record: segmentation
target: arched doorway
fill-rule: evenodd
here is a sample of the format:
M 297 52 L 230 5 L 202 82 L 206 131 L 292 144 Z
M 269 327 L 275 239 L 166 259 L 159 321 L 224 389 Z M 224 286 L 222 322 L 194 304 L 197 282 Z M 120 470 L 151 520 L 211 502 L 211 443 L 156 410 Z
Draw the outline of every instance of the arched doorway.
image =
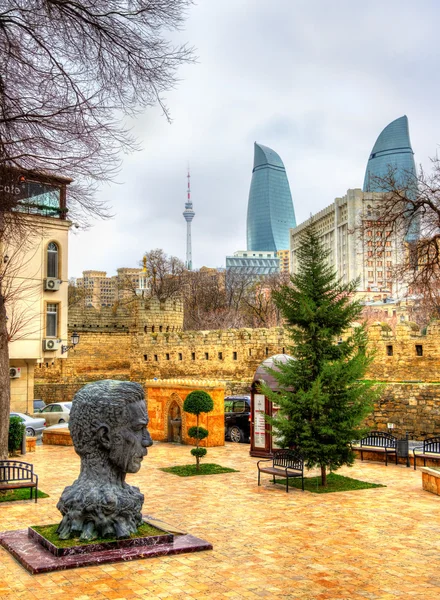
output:
M 181 409 L 177 401 L 173 400 L 170 404 L 169 407 L 167 419 L 168 423 L 168 441 L 176 443 L 182 443 L 182 422 Z

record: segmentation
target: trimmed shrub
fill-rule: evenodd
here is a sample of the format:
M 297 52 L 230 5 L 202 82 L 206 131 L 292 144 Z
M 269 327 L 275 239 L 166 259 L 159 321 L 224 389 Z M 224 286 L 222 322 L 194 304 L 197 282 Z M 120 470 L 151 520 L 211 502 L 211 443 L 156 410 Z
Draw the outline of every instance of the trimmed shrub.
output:
M 212 411 L 214 407 L 214 403 L 210 395 L 206 392 L 202 390 L 195 390 L 187 396 L 184 402 L 183 408 L 185 412 L 196 415 L 197 421 L 197 426 L 188 428 L 188 436 L 196 440 L 196 448 L 192 449 L 191 453 L 196 459 L 196 470 L 199 471 L 200 467 L 200 458 L 206 455 L 207 451 L 206 448 L 199 448 L 199 442 L 207 437 L 210 433 L 204 428 L 199 426 L 199 417 L 200 413 L 204 412 L 206 413 Z
M 16 451 L 20 449 L 25 430 L 26 428 L 20 417 L 12 416 L 10 419 L 8 441 L 8 452 L 11 454 Z

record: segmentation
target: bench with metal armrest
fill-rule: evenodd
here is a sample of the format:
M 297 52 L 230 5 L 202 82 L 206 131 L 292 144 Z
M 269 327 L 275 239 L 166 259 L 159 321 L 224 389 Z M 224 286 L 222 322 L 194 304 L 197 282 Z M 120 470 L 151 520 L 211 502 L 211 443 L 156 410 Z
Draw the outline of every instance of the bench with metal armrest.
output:
M 275 483 L 275 476 L 281 476 L 286 479 L 286 492 L 289 492 L 289 478 L 301 477 L 302 481 L 302 489 L 304 492 L 304 464 L 303 459 L 299 452 L 292 450 L 284 449 L 274 450 L 272 459 L 258 461 L 257 465 L 258 469 L 258 485 L 260 485 L 260 473 L 267 473 L 273 475 L 273 483 Z M 267 464 L 271 462 L 271 466 Z
M 35 502 L 37 502 L 38 490 L 38 477 L 33 470 L 33 465 L 25 462 L 12 460 L 0 460 L 0 490 L 10 490 L 24 488 L 30 488 L 30 500 L 33 496 L 33 490 L 35 487 Z

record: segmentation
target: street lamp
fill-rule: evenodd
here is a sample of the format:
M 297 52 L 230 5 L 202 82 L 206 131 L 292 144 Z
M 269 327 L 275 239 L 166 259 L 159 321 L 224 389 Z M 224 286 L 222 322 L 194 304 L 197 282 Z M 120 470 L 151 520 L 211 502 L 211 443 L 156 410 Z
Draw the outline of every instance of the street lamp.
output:
M 74 331 L 71 336 L 71 345 L 62 345 L 61 348 L 61 352 L 62 354 L 66 353 L 69 349 L 74 349 L 77 344 L 79 343 L 80 337 L 78 333 Z

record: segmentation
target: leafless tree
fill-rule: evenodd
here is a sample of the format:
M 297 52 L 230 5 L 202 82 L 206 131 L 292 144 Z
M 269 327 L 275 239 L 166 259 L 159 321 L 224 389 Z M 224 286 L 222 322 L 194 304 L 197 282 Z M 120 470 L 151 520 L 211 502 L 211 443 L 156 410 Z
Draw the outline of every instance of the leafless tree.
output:
M 79 287 L 76 282 L 75 278 L 70 278 L 68 284 L 68 305 L 69 309 L 75 307 L 80 307 L 85 308 L 85 303 L 86 291 L 84 287 Z
M 222 271 L 206 270 L 188 272 L 184 294 L 184 329 L 222 329 L 246 327 L 268 327 L 278 325 L 280 321 L 278 312 L 272 301 L 271 293 L 285 278 L 280 274 L 261 276 L 255 273 L 236 270 Z
M 159 301 L 164 302 L 169 299 L 181 295 L 184 283 L 186 269 L 183 262 L 175 256 L 168 255 L 161 249 L 155 249 L 145 253 L 145 263 L 147 271 L 148 285 L 145 291 L 145 297 L 156 297 Z
M 380 232 L 381 239 L 385 240 L 390 236 L 402 244 L 400 259 L 393 266 L 393 277 L 406 283 L 409 294 L 418 298 L 438 317 L 440 313 L 440 296 L 439 291 L 440 269 L 440 159 L 437 157 L 431 160 L 431 171 L 428 173 L 420 166 L 416 175 L 409 172 L 404 177 L 391 167 L 385 176 L 375 178 L 375 187 L 384 190 L 375 202 L 369 215 L 364 215 L 361 231 L 374 227 L 375 231 Z
M 109 216 L 109 208 L 94 195 L 99 183 L 113 179 L 120 165 L 120 154 L 138 148 L 129 128 L 129 119 L 148 106 L 159 103 L 166 117 L 170 118 L 163 94 L 175 85 L 177 66 L 192 59 L 192 50 L 183 45 L 175 47 L 167 40 L 166 31 L 180 28 L 192 0 L 4 0 L 0 5 L 0 256 L 4 251 L 4 239 L 26 225 L 16 208 L 24 209 L 19 197 L 9 192 L 21 174 L 44 173 L 49 178 L 64 176 L 75 181 L 70 188 L 68 202 L 69 217 L 85 226 L 91 218 Z M 6 298 L 0 288 L 0 458 L 4 458 L 7 447 L 9 403 L 8 339 L 6 323 Z M 15 223 L 4 218 L 8 214 L 15 214 Z

